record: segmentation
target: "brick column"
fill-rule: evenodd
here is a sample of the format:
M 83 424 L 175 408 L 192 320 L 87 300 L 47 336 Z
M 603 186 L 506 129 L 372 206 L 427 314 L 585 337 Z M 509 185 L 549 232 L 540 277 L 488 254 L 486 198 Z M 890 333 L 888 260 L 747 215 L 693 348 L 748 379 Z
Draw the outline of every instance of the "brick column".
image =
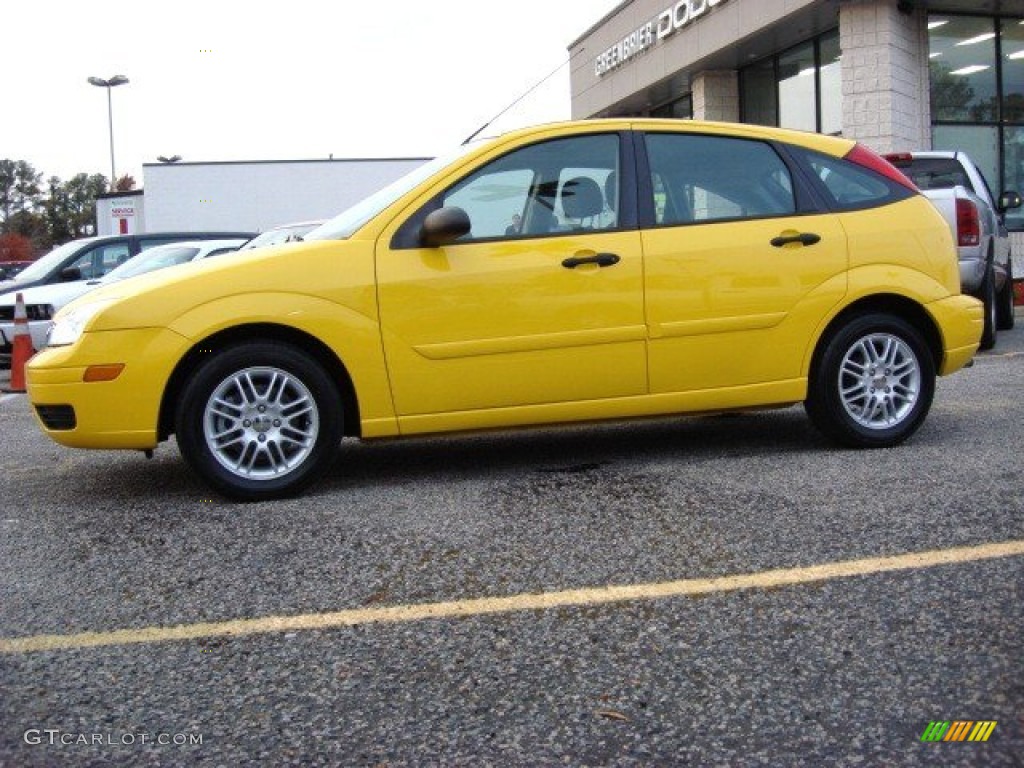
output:
M 843 136 L 861 141 L 876 151 L 885 152 L 929 149 L 931 145 L 926 11 L 915 2 L 908 13 L 899 10 L 897 0 L 842 0 L 839 10 L 843 107 Z
M 694 76 L 691 85 L 694 120 L 739 121 L 738 75 L 736 71 L 727 70 L 725 71 L 703 71 Z

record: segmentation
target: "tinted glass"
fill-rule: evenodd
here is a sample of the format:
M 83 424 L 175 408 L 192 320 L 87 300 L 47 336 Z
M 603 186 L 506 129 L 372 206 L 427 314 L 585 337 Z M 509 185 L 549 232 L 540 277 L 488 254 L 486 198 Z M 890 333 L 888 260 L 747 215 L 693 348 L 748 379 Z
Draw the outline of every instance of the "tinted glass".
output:
M 1004 189 L 1024 193 L 1024 128 L 1018 127 L 1005 127 L 1004 132 L 1005 139 L 1004 150 Z M 1007 211 L 1005 217 L 1007 227 L 1011 229 L 1024 229 L 1024 207 Z
M 1000 24 L 1001 34 L 1002 68 L 1002 98 L 1003 120 L 1011 122 L 1024 122 L 1024 27 L 1019 20 L 1002 20 Z
M 462 208 L 469 216 L 473 228 L 463 241 L 613 228 L 619 224 L 615 204 L 619 150 L 619 136 L 609 134 L 569 138 L 545 142 L 518 150 L 490 163 L 448 190 L 443 196 L 442 205 Z
M 997 103 L 995 57 L 995 21 L 991 18 L 956 16 L 933 16 L 929 16 L 929 55 L 932 120 L 967 122 L 997 120 Z
M 917 187 L 922 190 L 951 188 L 958 185 L 974 191 L 960 161 L 952 158 L 916 158 L 909 161 L 898 161 L 893 164 L 914 182 Z
M 816 131 L 815 63 L 813 43 L 807 43 L 784 53 L 779 58 L 779 123 L 780 127 Z
M 933 129 L 933 149 L 938 150 L 957 150 L 965 152 L 975 163 L 985 178 L 994 181 L 998 180 L 998 133 L 996 127 L 982 126 L 967 126 L 935 125 Z
M 867 207 L 874 204 L 884 204 L 900 198 L 903 194 L 897 194 L 891 184 L 869 170 L 839 158 L 807 152 L 805 156 L 814 175 L 822 182 L 833 205 L 841 209 L 853 209 Z M 903 192 L 910 193 L 906 188 L 901 188 Z
M 791 215 L 796 209 L 792 181 L 785 165 L 771 146 L 762 142 L 724 137 L 674 134 L 649 134 L 646 139 L 654 191 L 655 223 L 661 225 L 674 225 L 731 219 Z
M 842 101 L 840 48 L 838 31 L 824 35 L 821 39 L 819 51 L 821 65 L 819 70 L 821 103 L 820 108 L 821 123 L 820 132 L 830 135 L 840 135 L 842 131 Z
M 777 95 L 773 60 L 769 59 L 752 65 L 740 71 L 743 115 L 743 122 L 773 126 L 778 124 Z

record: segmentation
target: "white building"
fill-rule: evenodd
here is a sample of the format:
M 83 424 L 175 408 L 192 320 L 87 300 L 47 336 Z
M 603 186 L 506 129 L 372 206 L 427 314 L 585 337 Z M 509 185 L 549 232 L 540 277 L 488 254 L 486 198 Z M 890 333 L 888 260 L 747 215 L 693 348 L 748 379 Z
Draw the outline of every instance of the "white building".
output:
M 291 161 L 202 162 L 153 163 L 143 165 L 143 192 L 102 196 L 97 205 L 97 234 L 173 231 L 225 230 L 259 232 L 284 223 L 330 218 L 426 162 L 430 158 L 384 158 L 380 159 L 342 159 Z

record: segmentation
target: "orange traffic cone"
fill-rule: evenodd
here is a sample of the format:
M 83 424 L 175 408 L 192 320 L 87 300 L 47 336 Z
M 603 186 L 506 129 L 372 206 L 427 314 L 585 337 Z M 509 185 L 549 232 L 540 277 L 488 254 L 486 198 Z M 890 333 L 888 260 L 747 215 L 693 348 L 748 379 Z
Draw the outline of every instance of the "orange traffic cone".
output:
M 23 294 L 19 292 L 16 296 L 14 319 L 14 336 L 12 346 L 10 386 L 8 392 L 26 392 L 25 373 L 25 366 L 32 354 L 32 344 Z

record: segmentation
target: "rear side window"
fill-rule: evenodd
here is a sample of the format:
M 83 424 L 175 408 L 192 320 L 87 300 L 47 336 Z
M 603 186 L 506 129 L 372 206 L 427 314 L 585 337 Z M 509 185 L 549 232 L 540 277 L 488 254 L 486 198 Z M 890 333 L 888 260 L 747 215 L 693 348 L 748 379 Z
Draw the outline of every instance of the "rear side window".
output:
M 736 138 L 685 134 L 664 134 L 650 133 L 646 137 L 654 201 L 655 224 L 665 226 L 793 215 L 797 209 L 792 180 L 788 168 L 772 147 L 764 142 Z
M 914 191 L 893 181 L 870 169 L 841 158 L 796 148 L 790 149 L 805 162 L 810 175 L 820 183 L 820 189 L 825 196 L 831 208 L 838 210 L 856 210 L 884 205 L 913 196 Z

